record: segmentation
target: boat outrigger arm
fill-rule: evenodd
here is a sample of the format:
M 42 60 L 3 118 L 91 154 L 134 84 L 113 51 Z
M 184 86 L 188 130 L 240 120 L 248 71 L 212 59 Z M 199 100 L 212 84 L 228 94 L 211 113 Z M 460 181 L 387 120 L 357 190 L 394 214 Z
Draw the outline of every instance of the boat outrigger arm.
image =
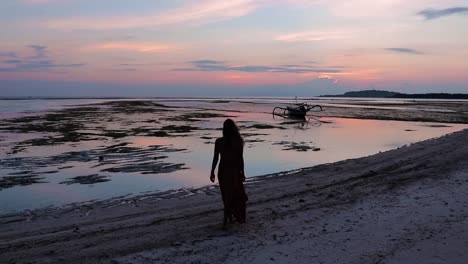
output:
M 311 106 L 306 103 L 298 103 L 284 107 L 275 107 L 273 111 L 273 115 L 276 115 L 286 117 L 305 118 L 306 114 L 310 111 L 315 108 L 319 109 L 321 111 L 323 110 L 321 106 L 319 105 L 315 105 Z

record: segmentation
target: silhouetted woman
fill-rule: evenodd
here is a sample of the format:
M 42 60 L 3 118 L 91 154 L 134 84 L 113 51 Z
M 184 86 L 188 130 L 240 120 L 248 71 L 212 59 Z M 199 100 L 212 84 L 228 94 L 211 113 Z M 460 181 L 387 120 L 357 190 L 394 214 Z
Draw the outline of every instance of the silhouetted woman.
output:
M 239 223 L 245 223 L 246 213 L 246 206 L 247 196 L 244 189 L 243 183 L 245 180 L 244 168 L 243 151 L 244 142 L 234 121 L 228 118 L 223 125 L 223 137 L 216 139 L 210 180 L 214 183 L 215 177 L 214 172 L 217 164 L 219 155 L 221 156 L 218 172 L 218 178 L 224 206 L 224 214 L 223 227 L 225 228 L 228 220 L 233 223 L 233 216 Z

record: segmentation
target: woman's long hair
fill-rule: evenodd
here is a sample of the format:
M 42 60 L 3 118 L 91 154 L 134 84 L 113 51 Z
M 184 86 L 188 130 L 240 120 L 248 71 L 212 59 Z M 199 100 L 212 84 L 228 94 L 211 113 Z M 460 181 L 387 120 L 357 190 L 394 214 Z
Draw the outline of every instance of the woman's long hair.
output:
M 232 119 L 226 119 L 223 125 L 223 137 L 225 140 L 227 146 L 232 147 L 234 141 L 238 141 L 243 146 L 244 142 L 240 134 L 239 129 L 235 123 Z

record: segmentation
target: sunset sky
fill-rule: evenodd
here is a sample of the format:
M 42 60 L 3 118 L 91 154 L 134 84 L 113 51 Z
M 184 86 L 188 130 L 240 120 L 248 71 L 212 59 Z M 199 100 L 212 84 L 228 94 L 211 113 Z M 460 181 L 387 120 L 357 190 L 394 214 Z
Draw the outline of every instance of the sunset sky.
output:
M 0 96 L 309 96 L 341 93 L 353 90 L 380 89 L 411 93 L 439 92 L 468 93 L 468 0 L 237 0 L 223 1 L 201 0 L 194 1 L 180 0 L 2 0 L 0 6 Z

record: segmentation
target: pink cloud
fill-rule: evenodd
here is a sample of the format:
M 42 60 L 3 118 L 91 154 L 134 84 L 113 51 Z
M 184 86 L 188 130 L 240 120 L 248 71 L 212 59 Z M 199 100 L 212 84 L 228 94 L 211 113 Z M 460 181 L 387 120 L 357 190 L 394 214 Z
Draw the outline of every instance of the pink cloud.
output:
M 252 0 L 240 0 L 222 1 L 206 0 L 196 2 L 196 4 L 192 4 L 180 7 L 170 11 L 156 13 L 148 16 L 107 17 L 103 18 L 81 17 L 54 20 L 50 20 L 40 23 L 43 26 L 50 28 L 62 30 L 87 29 L 100 30 L 151 27 L 155 27 L 187 23 L 202 24 L 244 16 L 255 10 L 256 6 Z
M 157 52 L 165 52 L 170 51 L 176 49 L 176 46 L 172 45 L 142 43 L 120 42 L 108 42 L 110 43 L 105 43 L 94 45 L 83 47 L 82 50 L 87 51 L 110 50 L 122 50 L 140 52 L 150 52 L 148 53 Z
M 279 41 L 288 42 L 310 42 L 314 41 L 333 40 L 339 39 L 348 38 L 352 37 L 356 32 L 349 30 L 317 30 L 315 31 L 307 31 L 284 34 L 275 37 L 275 40 Z

